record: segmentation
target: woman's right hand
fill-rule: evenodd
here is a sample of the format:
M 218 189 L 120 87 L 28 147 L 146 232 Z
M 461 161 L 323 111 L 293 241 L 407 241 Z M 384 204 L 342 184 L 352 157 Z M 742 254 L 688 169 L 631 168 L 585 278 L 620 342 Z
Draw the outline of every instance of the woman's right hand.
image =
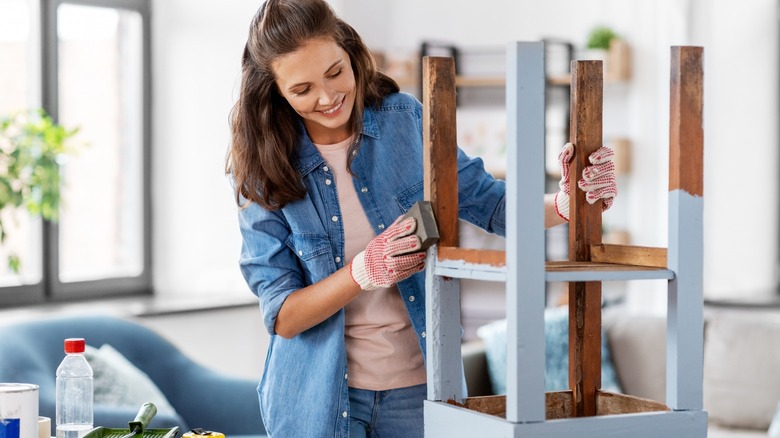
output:
M 586 192 L 586 200 L 590 205 L 601 199 L 602 201 L 602 211 L 609 209 L 618 193 L 615 172 L 615 165 L 613 161 L 614 151 L 608 147 L 601 147 L 591 154 L 588 158 L 591 165 L 583 169 L 582 177 L 578 182 L 579 188 Z M 569 165 L 574 154 L 574 144 L 566 143 L 560 152 L 558 157 L 562 175 L 559 185 L 560 189 L 554 198 L 555 209 L 559 216 L 568 222 L 569 218 L 570 189 L 569 174 Z
M 389 228 L 376 237 L 367 245 L 366 249 L 355 256 L 350 265 L 350 272 L 353 280 L 359 285 L 362 290 L 371 290 L 383 287 L 389 287 L 424 269 L 426 254 L 422 252 L 417 252 L 421 247 L 420 238 L 414 234 L 416 227 L 416 220 L 412 217 L 403 219 L 399 217 Z

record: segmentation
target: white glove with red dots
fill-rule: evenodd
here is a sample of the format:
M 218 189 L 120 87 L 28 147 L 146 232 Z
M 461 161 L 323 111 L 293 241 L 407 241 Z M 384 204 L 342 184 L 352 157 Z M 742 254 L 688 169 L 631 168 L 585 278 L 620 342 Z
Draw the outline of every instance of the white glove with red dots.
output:
M 381 287 L 389 287 L 424 269 L 426 254 L 422 252 L 416 252 L 422 247 L 419 237 L 414 234 L 417 225 L 415 218 L 411 217 L 404 219 L 400 216 L 392 225 L 379 235 L 370 241 L 365 250 L 356 255 L 350 265 L 350 272 L 353 279 L 363 290 L 372 290 Z
M 601 147 L 588 157 L 591 164 L 583 170 L 583 177 L 578 181 L 578 185 L 586 194 L 586 199 L 591 205 L 601 198 L 602 202 L 602 211 L 606 211 L 612 205 L 614 198 L 618 195 L 615 173 L 615 166 L 613 161 L 614 151 L 607 147 Z M 558 215 L 569 222 L 569 201 L 570 195 L 569 172 L 569 164 L 574 154 L 574 144 L 566 143 L 558 155 L 562 175 L 559 185 L 560 189 L 555 198 L 555 207 Z

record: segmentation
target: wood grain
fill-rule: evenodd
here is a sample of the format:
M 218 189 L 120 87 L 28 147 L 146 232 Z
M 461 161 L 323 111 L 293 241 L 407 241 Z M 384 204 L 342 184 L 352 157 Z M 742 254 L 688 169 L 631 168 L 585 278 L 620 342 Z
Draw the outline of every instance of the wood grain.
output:
M 457 149 L 455 67 L 453 57 L 424 57 L 423 62 L 423 122 L 424 198 L 431 202 L 440 236 L 439 246 L 459 246 L 458 209 Z
M 570 261 L 590 261 L 590 245 L 601 244 L 601 200 L 591 205 L 587 202 L 584 192 L 576 186 L 581 177 L 583 169 L 589 165 L 588 156 L 602 146 L 603 69 L 601 61 L 572 61 L 570 141 L 575 147 L 575 153 L 569 167 L 571 192 L 570 197 L 569 256 Z M 596 416 L 596 392 L 601 386 L 601 282 L 571 282 L 569 286 L 569 383 L 574 395 L 574 416 Z
M 597 396 L 598 399 L 597 414 L 600 415 L 628 414 L 633 413 L 663 411 L 670 411 L 669 407 L 660 402 L 648 399 L 622 394 L 618 394 L 605 391 L 598 391 Z
M 506 395 L 495 395 L 493 396 L 471 397 L 464 399 L 462 404 L 451 400 L 446 403 L 462 407 L 482 413 L 502 417 L 506 416 Z M 571 391 L 556 391 L 545 393 L 546 420 L 569 418 L 573 417 L 573 395 Z
M 611 415 L 666 411 L 671 410 L 668 406 L 661 402 L 644 398 L 598 390 L 595 397 L 597 401 L 597 415 Z M 546 411 L 546 420 L 574 418 L 574 399 L 572 391 L 554 391 L 545 393 Z M 447 403 L 486 414 L 504 417 L 506 412 L 506 397 L 502 395 L 493 395 L 491 396 L 471 397 L 464 399 L 461 404 L 450 399 Z
M 480 265 L 488 265 L 501 267 L 506 265 L 505 252 L 500 250 L 490 250 L 439 246 L 438 251 L 438 256 L 440 260 L 460 260 L 468 263 Z
M 680 189 L 694 196 L 703 196 L 703 51 L 702 47 L 685 46 L 685 47 L 676 46 L 671 49 L 670 127 L 669 191 Z
M 667 268 L 667 250 L 663 248 L 605 244 L 600 244 L 590 245 L 591 262 L 610 263 L 660 268 Z

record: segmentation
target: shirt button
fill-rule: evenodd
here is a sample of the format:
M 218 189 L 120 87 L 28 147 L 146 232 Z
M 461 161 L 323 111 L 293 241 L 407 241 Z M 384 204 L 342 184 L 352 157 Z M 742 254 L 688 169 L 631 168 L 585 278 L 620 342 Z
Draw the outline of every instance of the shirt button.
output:
M 411 302 L 415 301 L 415 297 L 414 296 L 410 296 L 409 299 L 410 303 Z
M 342 412 L 342 417 L 346 418 L 348 415 L 347 411 L 343 411 L 345 412 Z
M 302 256 L 303 255 L 303 251 L 301 250 L 299 250 L 298 253 L 299 256 Z
M 332 184 L 332 180 L 330 179 L 326 179 L 325 182 L 326 185 L 330 185 Z
M 341 257 L 337 257 L 339 256 L 335 257 L 335 262 L 337 263 L 341 262 Z
M 329 171 L 329 167 L 328 166 L 324 166 L 323 169 L 326 173 L 327 172 Z
M 426 336 L 426 332 L 422 332 L 421 335 L 422 338 L 425 338 Z
M 334 217 L 333 215 L 331 219 L 333 222 L 337 222 L 338 221 L 338 217 L 334 215 Z
M 362 187 L 361 190 L 362 193 L 366 193 L 368 191 L 367 187 Z
M 344 379 L 347 379 L 348 378 L 348 374 L 346 373 L 345 372 Z
M 385 228 L 384 224 L 379 224 L 378 227 L 379 229 L 383 229 Z
M 353 150 L 352 155 L 355 156 L 357 155 L 357 150 Z

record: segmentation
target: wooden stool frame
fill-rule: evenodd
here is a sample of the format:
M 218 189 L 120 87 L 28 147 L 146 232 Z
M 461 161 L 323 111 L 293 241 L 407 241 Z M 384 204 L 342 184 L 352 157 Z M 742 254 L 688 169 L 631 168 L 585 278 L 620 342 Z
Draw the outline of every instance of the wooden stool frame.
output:
M 458 248 L 458 224 L 454 63 L 451 58 L 425 57 L 423 64 L 425 198 L 432 202 L 442 240 L 428 251 L 426 289 L 428 399 L 425 403 L 425 437 L 501 436 L 506 437 L 621 437 L 706 437 L 708 416 L 702 408 L 703 330 L 702 272 L 703 156 L 702 111 L 703 88 L 702 47 L 671 47 L 670 125 L 669 249 L 602 244 L 601 239 L 601 204 L 588 205 L 581 190 L 573 190 L 570 207 L 570 262 L 545 262 L 544 223 L 544 47 L 542 42 L 512 43 L 507 47 L 507 139 L 506 252 Z M 601 281 L 659 279 L 668 281 L 666 403 L 601 391 Z M 506 282 L 507 324 L 507 396 L 463 397 L 460 310 L 460 278 Z M 574 188 L 590 153 L 601 146 L 603 73 L 601 61 L 572 61 L 570 140 L 577 148 L 569 170 Z M 544 293 L 546 281 L 569 282 L 569 338 L 570 390 L 546 393 L 544 385 Z

